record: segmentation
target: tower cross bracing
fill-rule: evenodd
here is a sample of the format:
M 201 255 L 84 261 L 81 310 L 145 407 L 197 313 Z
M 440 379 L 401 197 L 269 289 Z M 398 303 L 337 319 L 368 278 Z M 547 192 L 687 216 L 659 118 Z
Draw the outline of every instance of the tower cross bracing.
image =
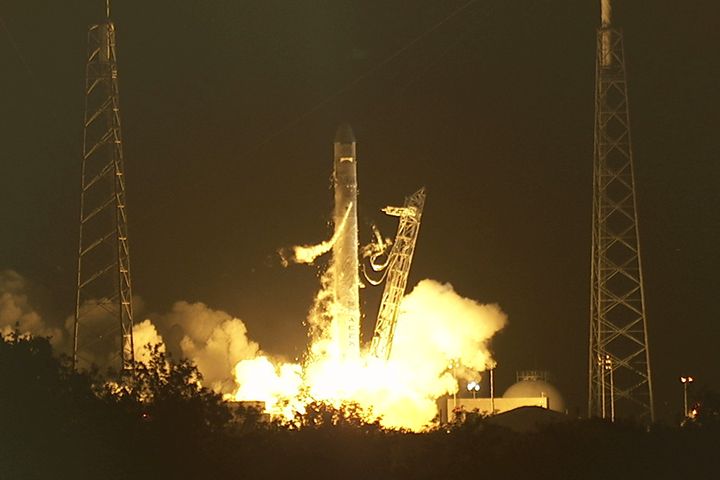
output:
M 596 71 L 592 238 L 588 415 L 602 418 L 633 417 L 649 423 L 654 420 L 652 385 L 637 210 L 623 39 L 622 31 L 612 27 L 604 12 L 603 24 L 598 30 Z
M 86 367 L 91 363 L 116 363 L 124 371 L 132 371 L 134 363 L 132 290 L 126 200 L 126 186 L 121 129 L 115 30 L 113 22 L 108 18 L 106 22 L 90 26 L 88 33 L 88 48 L 86 62 L 85 103 L 83 154 L 81 168 L 80 220 L 73 347 L 73 363 L 76 368 Z

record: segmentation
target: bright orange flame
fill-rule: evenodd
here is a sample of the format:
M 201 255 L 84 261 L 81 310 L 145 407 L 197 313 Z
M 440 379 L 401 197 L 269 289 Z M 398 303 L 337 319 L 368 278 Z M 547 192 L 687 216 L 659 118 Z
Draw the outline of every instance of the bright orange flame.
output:
M 268 412 L 290 418 L 295 410 L 303 412 L 303 405 L 314 400 L 338 405 L 347 401 L 356 403 L 365 409 L 368 420 L 380 419 L 381 425 L 388 428 L 404 428 L 419 432 L 431 425 L 437 414 L 436 400 L 443 395 L 458 392 L 458 379 L 477 380 L 477 373 L 495 365 L 487 346 L 488 340 L 506 323 L 506 316 L 497 305 L 483 305 L 458 295 L 449 284 L 443 284 L 425 279 L 403 300 L 396 330 L 391 359 L 386 362 L 364 353 L 357 359 L 341 359 L 333 330 L 332 302 L 328 302 L 326 289 L 319 291 L 317 304 L 325 307 L 315 309 L 308 320 L 315 328 L 306 359 L 302 366 L 295 364 L 274 364 L 266 357 L 242 361 L 235 367 L 235 377 L 239 387 L 234 396 L 235 400 L 264 400 Z

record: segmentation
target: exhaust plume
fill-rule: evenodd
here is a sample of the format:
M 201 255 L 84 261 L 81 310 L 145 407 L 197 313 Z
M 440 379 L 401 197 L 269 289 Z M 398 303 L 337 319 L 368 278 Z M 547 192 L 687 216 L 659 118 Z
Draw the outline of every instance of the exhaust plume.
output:
M 203 375 L 203 383 L 208 387 L 220 393 L 229 393 L 235 391 L 236 387 L 233 372 L 236 364 L 242 360 L 253 359 L 262 353 L 257 343 L 249 339 L 247 329 L 243 322 L 225 312 L 212 309 L 200 302 L 194 303 L 179 301 L 173 305 L 171 312 L 153 319 L 166 341 L 167 346 L 172 354 L 192 360 Z
M 293 411 L 303 412 L 303 405 L 309 401 L 323 401 L 337 406 L 345 402 L 355 402 L 362 407 L 368 420 L 379 418 L 381 425 L 388 428 L 404 428 L 419 432 L 431 425 L 438 412 L 436 402 L 441 396 L 459 391 L 458 378 L 476 379 L 478 373 L 496 365 L 487 346 L 490 338 L 506 324 L 506 316 L 497 305 L 483 305 L 457 294 L 451 285 L 424 279 L 403 299 L 391 357 L 387 362 L 364 353 L 358 358 L 343 358 L 337 354 L 337 340 L 332 336 L 333 304 L 326 278 L 309 319 L 312 337 L 306 358 L 302 365 L 288 364 L 273 364 L 264 357 L 237 363 L 235 374 L 239 388 L 234 395 L 235 400 L 264 400 L 269 412 L 291 418 Z

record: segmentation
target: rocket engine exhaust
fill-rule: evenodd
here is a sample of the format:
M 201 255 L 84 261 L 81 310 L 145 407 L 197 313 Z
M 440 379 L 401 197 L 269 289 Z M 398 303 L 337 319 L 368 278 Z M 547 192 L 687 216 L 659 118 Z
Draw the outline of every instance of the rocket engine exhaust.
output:
M 336 321 L 337 337 L 341 357 L 348 359 L 358 358 L 360 353 L 359 263 L 358 256 L 357 195 L 357 172 L 356 141 L 351 127 L 344 123 L 337 130 L 334 142 L 334 167 L 333 180 L 335 201 L 333 219 L 337 241 L 333 244 L 332 257 L 333 289 L 337 311 Z

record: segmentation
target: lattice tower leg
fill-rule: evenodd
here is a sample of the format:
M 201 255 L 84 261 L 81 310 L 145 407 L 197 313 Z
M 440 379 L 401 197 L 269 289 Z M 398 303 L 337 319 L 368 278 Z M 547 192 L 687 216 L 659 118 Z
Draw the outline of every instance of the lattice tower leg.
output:
M 596 72 L 594 164 L 593 169 L 593 208 L 589 358 L 588 415 L 602 418 L 631 417 L 647 422 L 654 421 L 652 385 L 638 223 L 634 173 L 622 32 L 604 25 L 598 31 Z
M 88 37 L 88 51 L 86 68 L 84 134 L 84 147 L 81 171 L 80 224 L 77 275 L 76 305 L 74 325 L 73 362 L 76 368 L 84 368 L 95 362 L 101 366 L 116 363 L 124 371 L 132 371 L 134 364 L 132 293 L 126 200 L 126 189 L 121 130 L 115 35 L 114 23 L 109 22 L 90 26 Z

